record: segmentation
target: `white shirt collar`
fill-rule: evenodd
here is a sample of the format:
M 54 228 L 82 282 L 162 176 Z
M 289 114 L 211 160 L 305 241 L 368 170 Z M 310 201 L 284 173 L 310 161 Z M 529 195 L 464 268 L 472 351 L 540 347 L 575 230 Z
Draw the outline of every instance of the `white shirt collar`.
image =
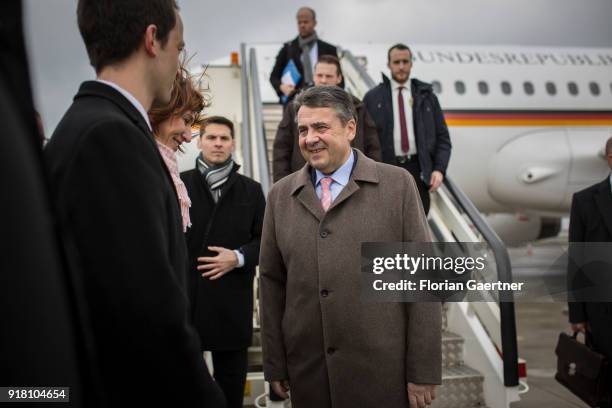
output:
M 392 78 L 390 79 L 392 90 L 396 91 L 401 86 L 403 86 L 406 91 L 408 91 L 409 95 L 411 92 L 411 85 L 410 87 L 411 82 L 410 77 L 405 83 L 401 84 L 400 84 Z
M 103 83 L 113 88 L 119 92 L 140 112 L 148 126 L 152 132 L 152 127 L 147 113 L 141 103 L 129 92 L 115 83 L 108 81 L 100 79 L 96 79 L 96 81 Z
M 344 187 L 348 182 L 350 178 L 352 171 L 355 158 L 354 157 L 355 153 L 351 148 L 351 152 L 348 158 L 344 163 L 344 164 L 337 169 L 332 174 L 328 175 L 323 174 L 319 169 L 315 169 L 316 175 L 316 179 L 315 186 L 318 185 L 323 177 L 332 177 L 333 181 L 339 184 Z

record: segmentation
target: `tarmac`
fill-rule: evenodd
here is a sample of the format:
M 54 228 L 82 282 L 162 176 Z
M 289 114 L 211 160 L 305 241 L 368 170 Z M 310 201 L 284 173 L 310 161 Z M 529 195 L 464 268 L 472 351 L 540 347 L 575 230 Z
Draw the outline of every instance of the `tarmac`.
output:
M 563 302 L 542 302 L 537 303 L 515 302 L 517 330 L 517 337 L 519 356 L 526 360 L 528 392 L 521 395 L 521 401 L 511 404 L 511 408 L 534 408 L 539 407 L 572 408 L 588 406 L 554 379 L 557 361 L 555 353 L 555 349 L 559 335 L 563 331 L 570 332 L 567 314 L 567 304 Z M 548 274 L 556 275 L 565 273 L 564 269 L 550 267 L 563 253 L 567 239 L 567 235 L 563 234 L 556 238 L 535 243 L 518 248 L 509 248 L 514 280 L 528 279 L 542 268 L 546 268 Z

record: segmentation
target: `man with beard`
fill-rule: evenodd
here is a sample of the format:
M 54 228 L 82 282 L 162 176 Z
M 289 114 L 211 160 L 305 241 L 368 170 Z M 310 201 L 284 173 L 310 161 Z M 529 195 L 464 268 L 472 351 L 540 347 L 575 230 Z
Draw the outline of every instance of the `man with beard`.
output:
M 449 134 L 440 105 L 431 85 L 414 78 L 410 79 L 412 63 L 412 53 L 408 46 L 397 43 L 388 50 L 388 66 L 391 72 L 391 81 L 383 75 L 383 82 L 369 91 L 365 96 L 363 102 L 376 124 L 381 145 L 383 162 L 401 167 L 409 171 L 416 181 L 426 215 L 429 211 L 430 203 L 429 192 L 435 191 L 442 183 L 450 159 L 451 145 Z

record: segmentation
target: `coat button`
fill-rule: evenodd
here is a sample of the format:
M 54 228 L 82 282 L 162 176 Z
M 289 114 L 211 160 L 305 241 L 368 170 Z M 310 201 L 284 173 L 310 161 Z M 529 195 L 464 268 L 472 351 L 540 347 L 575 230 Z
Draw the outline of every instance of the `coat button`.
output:
M 327 290 L 323 289 L 322 291 L 321 289 L 321 296 L 323 297 L 327 297 L 329 293 Z
M 327 353 L 330 355 L 335 353 L 336 349 L 334 347 L 330 347 L 327 349 Z
M 324 230 L 320 232 L 320 236 L 323 238 L 326 238 L 329 234 L 329 232 L 325 230 Z

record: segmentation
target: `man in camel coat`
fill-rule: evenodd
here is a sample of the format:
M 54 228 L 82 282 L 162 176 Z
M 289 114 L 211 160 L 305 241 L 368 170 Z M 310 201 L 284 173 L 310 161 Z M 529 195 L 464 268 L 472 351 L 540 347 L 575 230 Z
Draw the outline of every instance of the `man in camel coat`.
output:
M 361 242 L 380 241 L 431 241 L 421 201 L 412 176 L 401 168 L 373 161 L 349 145 L 355 134 L 355 110 L 350 96 L 338 86 L 318 86 L 305 91 L 296 98 L 299 145 L 307 163 L 303 168 L 276 183 L 270 192 L 264 220 L 260 257 L 261 314 L 265 377 L 277 394 L 286 397 L 290 394 L 293 408 L 385 407 L 390 408 L 426 407 L 435 396 L 435 384 L 441 383 L 441 312 L 439 303 L 366 303 L 361 300 L 360 271 Z

